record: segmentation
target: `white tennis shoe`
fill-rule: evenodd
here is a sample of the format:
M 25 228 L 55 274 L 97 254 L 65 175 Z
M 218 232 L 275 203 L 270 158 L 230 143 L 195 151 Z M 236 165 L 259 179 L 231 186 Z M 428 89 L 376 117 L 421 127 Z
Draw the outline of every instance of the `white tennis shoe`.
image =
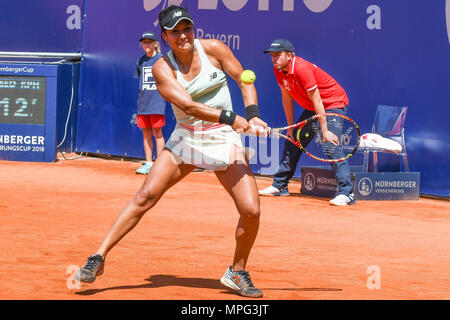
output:
M 136 171 L 137 174 L 141 174 L 146 175 L 148 174 L 153 164 L 153 162 L 149 163 L 145 162 L 147 163 L 145 163 L 138 169 Z
M 332 205 L 338 206 L 342 206 L 351 205 L 355 203 L 355 198 L 353 193 L 352 193 L 347 196 L 342 194 L 341 194 L 337 196 L 333 199 L 328 202 Z
M 259 195 L 266 196 L 289 196 L 288 188 L 287 187 L 280 189 L 277 188 L 273 186 L 270 186 L 265 189 L 261 190 L 258 191 Z
M 260 190 L 258 191 L 260 195 L 272 195 L 279 192 L 280 190 L 277 188 L 273 186 L 270 186 L 262 190 Z

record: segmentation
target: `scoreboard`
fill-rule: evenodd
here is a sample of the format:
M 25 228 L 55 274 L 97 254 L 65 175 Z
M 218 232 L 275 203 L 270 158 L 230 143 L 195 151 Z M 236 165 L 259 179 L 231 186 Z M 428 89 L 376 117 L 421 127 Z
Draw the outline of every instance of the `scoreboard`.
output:
M 63 75 L 68 73 L 67 70 L 70 66 L 50 64 L 5 64 L 0 62 L 0 160 L 48 162 L 56 161 L 56 150 L 58 133 L 57 128 L 58 113 L 66 113 L 66 104 L 57 106 L 63 93 L 61 88 L 68 86 L 61 83 L 68 80 Z M 73 80 L 69 78 L 69 82 Z
M 31 124 L 45 124 L 46 81 L 48 78 L 44 77 L 0 75 L 0 123 Z

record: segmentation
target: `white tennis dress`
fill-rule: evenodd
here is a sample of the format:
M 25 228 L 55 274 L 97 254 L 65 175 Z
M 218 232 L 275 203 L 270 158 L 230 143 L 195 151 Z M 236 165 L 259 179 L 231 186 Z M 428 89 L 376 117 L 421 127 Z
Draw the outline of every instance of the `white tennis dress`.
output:
M 204 121 L 189 115 L 184 112 L 172 103 L 172 107 L 177 123 L 174 130 L 166 144 L 166 146 L 179 161 L 209 170 L 223 170 L 229 165 L 231 148 L 233 144 L 243 150 L 241 138 L 230 126 L 213 122 Z M 184 79 L 174 58 L 172 51 L 168 51 L 168 56 L 176 70 L 177 80 L 186 90 L 191 96 L 194 101 L 202 103 L 213 108 L 219 109 L 232 110 L 232 103 L 225 73 L 211 64 L 199 40 L 195 38 L 194 43 L 200 58 L 201 66 L 201 71 L 193 80 L 189 82 Z

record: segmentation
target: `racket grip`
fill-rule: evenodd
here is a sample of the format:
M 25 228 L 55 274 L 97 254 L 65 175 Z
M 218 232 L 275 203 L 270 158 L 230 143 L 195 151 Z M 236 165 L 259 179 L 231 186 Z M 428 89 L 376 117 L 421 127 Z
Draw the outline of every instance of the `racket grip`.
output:
M 249 135 L 253 135 L 265 137 L 269 134 L 270 130 L 269 128 L 269 131 L 263 128 L 264 127 L 257 126 L 253 126 L 252 124 L 251 128 L 245 131 L 245 134 Z

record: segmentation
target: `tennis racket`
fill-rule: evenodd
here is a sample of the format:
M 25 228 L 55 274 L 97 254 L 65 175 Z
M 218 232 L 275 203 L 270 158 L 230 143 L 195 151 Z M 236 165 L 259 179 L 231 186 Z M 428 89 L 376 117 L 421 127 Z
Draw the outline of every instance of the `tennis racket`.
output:
M 312 158 L 324 162 L 330 163 L 343 161 L 351 157 L 358 150 L 360 139 L 360 129 L 356 122 L 350 118 L 346 116 L 334 113 L 327 113 L 323 114 L 317 114 L 301 122 L 289 126 L 278 128 L 271 128 L 267 131 L 260 127 L 250 129 L 245 132 L 245 134 L 262 136 L 281 137 L 291 142 Z M 322 126 L 326 125 L 328 130 L 332 132 L 334 136 L 331 136 L 333 143 L 328 139 L 324 139 L 322 132 Z M 290 128 L 294 130 L 292 136 L 287 136 L 287 132 Z

